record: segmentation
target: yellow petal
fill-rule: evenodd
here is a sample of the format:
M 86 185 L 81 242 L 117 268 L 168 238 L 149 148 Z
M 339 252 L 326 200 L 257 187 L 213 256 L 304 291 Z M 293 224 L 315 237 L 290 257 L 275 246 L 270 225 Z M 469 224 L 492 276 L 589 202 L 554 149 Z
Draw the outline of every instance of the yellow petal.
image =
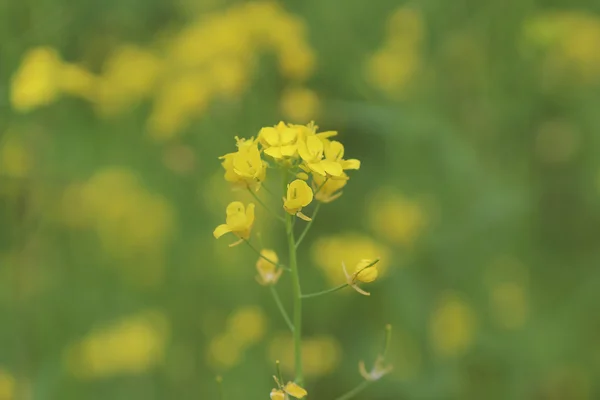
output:
M 217 239 L 226 234 L 227 233 L 231 232 L 231 230 L 229 226 L 225 224 L 220 224 L 222 225 L 217 226 L 213 233 L 214 237 Z
M 301 179 L 305 181 L 309 179 L 308 173 L 307 175 L 305 172 L 301 172 L 296 175 L 296 177 L 299 179 Z
M 261 129 L 259 133 L 259 137 L 263 143 L 269 146 L 275 146 L 279 144 L 279 134 L 275 128 L 271 127 L 266 127 Z
M 300 399 L 306 396 L 307 395 L 307 391 L 298 385 L 293 382 L 289 382 L 285 385 L 284 390 L 285 392 L 294 397 Z
M 312 219 L 301 212 L 300 211 L 296 213 L 296 217 L 297 216 L 305 221 L 310 222 Z
M 360 169 L 361 164 L 360 160 L 356 159 L 350 159 L 348 160 L 344 160 L 342 163 L 342 168 L 345 170 L 349 169 L 356 170 Z
M 283 148 L 279 147 L 270 147 L 266 149 L 265 148 L 264 153 L 274 158 L 275 159 L 279 159 L 283 157 L 281 149 Z
M 270 394 L 270 399 L 273 400 L 285 400 L 285 394 L 284 392 L 280 390 L 272 389 L 271 393 Z
M 281 147 L 281 152 L 283 156 L 289 157 L 293 156 L 296 153 L 297 147 L 294 143 L 294 145 L 286 145 Z
M 323 167 L 327 174 L 335 177 L 339 177 L 343 175 L 344 174 L 343 169 L 340 163 L 337 162 L 324 160 L 320 163 L 322 167 Z

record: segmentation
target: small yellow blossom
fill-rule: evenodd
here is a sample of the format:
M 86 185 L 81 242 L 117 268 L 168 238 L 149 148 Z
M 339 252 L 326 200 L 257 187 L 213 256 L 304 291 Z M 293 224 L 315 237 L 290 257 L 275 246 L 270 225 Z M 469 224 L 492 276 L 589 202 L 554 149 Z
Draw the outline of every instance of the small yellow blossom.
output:
M 330 179 L 326 177 L 322 176 L 318 174 L 313 174 L 313 188 L 315 196 L 315 199 L 323 203 L 329 203 L 335 200 L 341 196 L 343 192 L 341 190 L 347 183 L 347 179 Z
M 343 170 L 353 169 L 357 171 L 360 167 L 360 161 L 356 159 L 343 160 L 345 150 L 343 144 L 338 141 L 324 141 L 324 151 L 325 159 L 332 162 L 339 163 Z
M 316 135 L 312 135 L 298 141 L 298 152 L 308 168 L 315 173 L 324 176 L 330 176 L 336 178 L 342 178 L 344 174 L 342 166 L 339 162 L 326 159 L 324 159 L 324 140 L 320 137 Z
M 58 54 L 54 49 L 47 47 L 39 47 L 31 50 L 26 53 L 21 64 L 18 71 L 13 75 L 11 83 L 11 103 L 14 109 L 23 112 L 29 111 L 37 107 L 47 105 L 54 101 L 59 95 L 58 78 L 61 62 Z
M 225 180 L 234 184 L 253 189 L 258 189 L 266 176 L 267 163 L 261 159 L 260 152 L 253 138 L 248 140 L 236 138 L 237 142 L 238 151 L 234 153 L 229 153 L 219 158 L 223 160 L 222 165 L 225 170 Z
M 378 276 L 378 271 L 376 265 L 379 261 L 379 259 L 373 260 L 363 259 L 356 265 L 354 273 L 350 274 L 348 273 L 344 262 L 342 262 L 342 266 L 344 273 L 346 277 L 347 284 L 361 294 L 369 297 L 370 293 L 363 290 L 357 286 L 357 282 L 369 283 L 375 281 Z
M 440 356 L 449 358 L 456 357 L 464 354 L 475 339 L 476 329 L 476 317 L 471 307 L 456 293 L 449 292 L 444 294 L 441 299 L 439 304 L 431 316 L 430 323 L 430 331 L 431 339 L 434 351 Z
M 256 267 L 259 274 L 256 278 L 258 282 L 262 285 L 271 285 L 276 284 L 281 275 L 283 271 L 282 269 L 277 267 L 279 260 L 277 255 L 274 250 L 264 249 L 261 252 L 262 257 L 259 258 L 256 264 Z
M 305 220 L 310 221 L 310 218 L 305 215 L 301 212 L 302 208 L 305 207 L 311 203 L 313 199 L 313 191 L 305 181 L 297 179 L 287 185 L 287 195 L 284 199 L 284 208 L 289 214 L 297 216 Z
M 236 201 L 229 204 L 226 209 L 226 223 L 220 225 L 214 230 L 213 235 L 217 239 L 227 233 L 233 233 L 240 238 L 240 241 L 229 246 L 238 245 L 241 241 L 250 237 L 250 233 L 254 222 L 254 213 L 255 205 L 252 203 L 248 204 L 247 209 L 240 201 Z
M 289 382 L 284 386 L 282 386 L 275 376 L 274 378 L 280 389 L 272 389 L 270 396 L 271 400 L 284 400 L 287 398 L 286 394 L 298 399 L 302 399 L 308 394 L 306 390 L 300 386 L 293 382 Z
M 295 155 L 296 151 L 296 140 L 299 132 L 295 129 L 287 126 L 282 121 L 276 127 L 263 127 L 259 133 L 259 139 L 264 148 L 264 153 L 276 159 L 280 159 L 286 157 L 291 157 Z
M 317 116 L 320 104 L 319 98 L 313 90 L 303 87 L 293 87 L 285 90 L 280 101 L 280 107 L 283 115 L 292 120 L 299 121 L 309 120 Z

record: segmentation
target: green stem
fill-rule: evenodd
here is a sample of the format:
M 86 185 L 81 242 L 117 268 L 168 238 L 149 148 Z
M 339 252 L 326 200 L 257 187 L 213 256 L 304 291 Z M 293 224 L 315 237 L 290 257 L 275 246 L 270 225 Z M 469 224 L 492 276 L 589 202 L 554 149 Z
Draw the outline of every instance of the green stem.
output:
M 315 208 L 312 216 L 310 221 L 308 222 L 296 243 L 296 248 L 298 248 L 311 227 L 313 222 L 317 215 L 319 211 L 321 204 L 322 203 L 318 202 Z
M 266 210 L 274 217 L 279 220 L 283 222 L 285 222 L 284 218 L 272 211 L 258 196 L 252 189 L 248 188 L 249 193 L 250 193 L 255 200 Z
M 372 384 L 374 382 L 365 380 L 358 385 L 354 388 L 348 392 L 341 396 L 336 398 L 335 400 L 347 400 L 351 399 Z
M 343 284 L 333 288 L 318 292 L 306 294 L 302 294 L 301 297 L 302 299 L 309 298 L 317 297 L 323 295 L 335 292 L 349 286 L 347 282 Z
M 301 334 L 302 322 L 302 307 L 301 288 L 297 262 L 296 245 L 293 230 L 293 220 L 296 216 L 286 215 L 286 232 L 288 241 L 289 253 L 289 261 L 291 274 L 293 297 L 293 321 L 294 331 L 293 331 L 295 363 L 295 382 L 302 386 L 304 382 L 303 375 L 302 350 L 302 338 Z M 284 188 L 287 188 L 288 172 L 283 173 L 283 180 Z
M 272 284 L 269 287 L 272 294 L 275 302 L 279 309 L 286 323 L 291 331 L 294 332 L 294 327 L 285 309 L 275 288 Z
M 223 380 L 221 376 L 217 376 L 216 379 L 216 380 L 218 387 L 219 396 L 219 400 L 225 400 L 225 395 L 223 385 Z
M 276 262 L 266 257 L 255 247 L 247 240 L 243 239 L 246 244 L 261 258 L 274 265 L 285 270 L 289 271 L 290 269 L 284 265 Z

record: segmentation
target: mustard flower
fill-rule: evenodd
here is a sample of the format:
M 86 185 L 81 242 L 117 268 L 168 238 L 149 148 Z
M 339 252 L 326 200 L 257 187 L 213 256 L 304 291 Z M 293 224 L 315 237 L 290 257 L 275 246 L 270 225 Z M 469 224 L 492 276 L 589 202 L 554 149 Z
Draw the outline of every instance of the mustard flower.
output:
M 286 157 L 293 157 L 296 153 L 296 142 L 298 134 L 298 130 L 288 126 L 283 122 L 279 122 L 279 124 L 274 127 L 266 127 L 261 129 L 258 136 L 260 141 L 264 148 L 264 153 L 272 157 L 277 160 Z
M 218 239 L 225 234 L 231 232 L 241 239 L 229 246 L 234 246 L 240 243 L 245 239 L 248 239 L 255 219 L 254 213 L 255 205 L 251 202 L 246 208 L 242 202 L 236 201 L 229 204 L 226 209 L 226 223 L 217 226 L 213 233 L 214 237 Z
M 324 159 L 324 139 L 322 139 L 316 135 L 312 135 L 303 140 L 298 140 L 298 152 L 300 156 L 305 163 L 309 170 L 323 176 L 330 176 L 336 178 L 341 178 L 343 175 L 343 170 L 342 165 L 338 162 Z
M 222 165 L 225 170 L 224 177 L 226 181 L 239 185 L 254 189 L 258 189 L 266 176 L 267 163 L 261 159 L 260 152 L 256 143 L 252 138 L 248 140 L 236 138 L 238 151 L 234 153 L 229 153 L 219 158 L 223 160 Z
M 274 377 L 280 389 L 272 389 L 270 396 L 271 400 L 286 400 L 288 395 L 298 399 L 302 399 L 308 394 L 306 390 L 293 382 L 288 382 L 285 386 L 281 386 L 278 380 Z
M 360 167 L 360 161 L 356 159 L 351 159 L 347 160 L 343 159 L 345 149 L 344 148 L 343 144 L 337 141 L 324 141 L 324 151 L 325 159 L 340 164 L 343 170 L 353 169 L 357 171 Z
M 370 293 L 365 291 L 358 286 L 357 282 L 369 283 L 375 281 L 378 276 L 378 271 L 376 265 L 379 261 L 379 259 L 373 260 L 363 259 L 356 265 L 354 273 L 350 274 L 348 273 L 344 262 L 342 266 L 346 278 L 347 284 L 361 294 L 369 297 Z
M 289 214 L 298 216 L 298 217 L 307 221 L 311 220 L 308 216 L 304 215 L 301 211 L 303 207 L 305 207 L 311 203 L 313 199 L 313 192 L 306 182 L 300 179 L 296 179 L 287 185 L 287 195 L 284 199 L 284 208 Z
M 283 270 L 276 265 L 279 261 L 277 254 L 272 250 L 267 249 L 263 249 L 260 253 L 262 257 L 259 258 L 256 264 L 256 267 L 259 274 L 256 278 L 259 284 L 266 286 L 276 284 L 281 275 Z
M 312 182 L 315 199 L 323 203 L 329 203 L 335 200 L 340 197 L 342 193 L 341 189 L 346 185 L 348 179 L 332 179 L 322 176 L 318 174 L 313 174 L 313 182 Z M 346 177 L 345 173 L 343 176 Z

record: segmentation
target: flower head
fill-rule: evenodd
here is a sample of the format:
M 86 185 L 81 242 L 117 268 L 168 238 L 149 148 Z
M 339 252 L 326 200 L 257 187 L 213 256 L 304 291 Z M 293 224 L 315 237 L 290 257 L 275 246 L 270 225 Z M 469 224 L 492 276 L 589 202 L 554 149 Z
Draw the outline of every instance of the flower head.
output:
M 354 169 L 356 170 L 360 168 L 360 161 L 356 159 L 351 159 L 347 160 L 343 159 L 345 149 L 344 148 L 343 144 L 337 141 L 324 141 L 324 151 L 325 159 L 332 162 L 339 163 L 343 170 Z
M 324 159 L 324 142 L 325 140 L 316 135 L 311 135 L 302 140 L 298 140 L 298 153 L 309 170 L 317 174 L 324 176 L 330 176 L 336 178 L 341 178 L 343 175 L 343 168 L 339 162 L 330 160 Z
M 301 213 L 302 208 L 310 204 L 313 199 L 313 192 L 306 182 L 297 178 L 287 186 L 287 194 L 285 199 L 284 197 L 284 209 L 290 214 L 295 215 L 305 220 L 310 221 L 310 218 Z
M 266 176 L 266 170 L 267 164 L 261 158 L 257 143 L 252 138 L 248 140 L 236 138 L 237 142 L 238 151 L 233 153 L 229 153 L 219 158 L 223 160 L 222 165 L 225 170 L 225 179 L 232 183 L 251 188 L 258 188 Z
M 314 195 L 317 200 L 323 203 L 329 203 L 335 200 L 340 197 L 342 193 L 341 189 L 346 185 L 348 179 L 331 179 L 318 174 L 313 174 L 313 185 Z
M 348 273 L 344 262 L 342 266 L 348 284 L 359 293 L 368 296 L 371 294 L 365 291 L 359 287 L 358 288 L 357 282 L 369 283 L 375 281 L 378 276 L 378 271 L 376 265 L 379 261 L 379 259 L 373 260 L 363 259 L 356 265 L 354 273 L 350 274 Z
M 248 239 L 255 219 L 254 214 L 255 205 L 251 202 L 246 208 L 242 202 L 236 201 L 229 204 L 226 209 L 226 223 L 217 226 L 213 233 L 214 237 L 218 239 L 226 233 L 233 233 L 241 239 L 237 242 L 229 246 L 233 246 L 239 244 L 243 239 Z
M 285 386 L 281 385 L 278 379 L 275 376 L 274 378 L 279 388 L 277 389 L 272 389 L 270 396 L 271 400 L 285 400 L 290 397 L 288 395 L 298 399 L 302 399 L 308 394 L 306 390 L 300 386 L 293 382 L 288 382 Z
M 256 279 L 260 284 L 265 286 L 270 285 L 276 284 L 281 275 L 283 271 L 282 269 L 277 267 L 279 260 L 277 255 L 274 250 L 264 249 L 260 252 L 261 256 L 256 263 L 256 267 L 259 274 Z
M 279 124 L 274 127 L 266 127 L 261 129 L 258 136 L 261 143 L 263 145 L 265 154 L 270 156 L 277 160 L 286 157 L 291 157 L 295 155 L 297 147 L 296 142 L 298 134 L 298 130 L 292 127 L 287 126 L 284 122 L 279 122 Z

